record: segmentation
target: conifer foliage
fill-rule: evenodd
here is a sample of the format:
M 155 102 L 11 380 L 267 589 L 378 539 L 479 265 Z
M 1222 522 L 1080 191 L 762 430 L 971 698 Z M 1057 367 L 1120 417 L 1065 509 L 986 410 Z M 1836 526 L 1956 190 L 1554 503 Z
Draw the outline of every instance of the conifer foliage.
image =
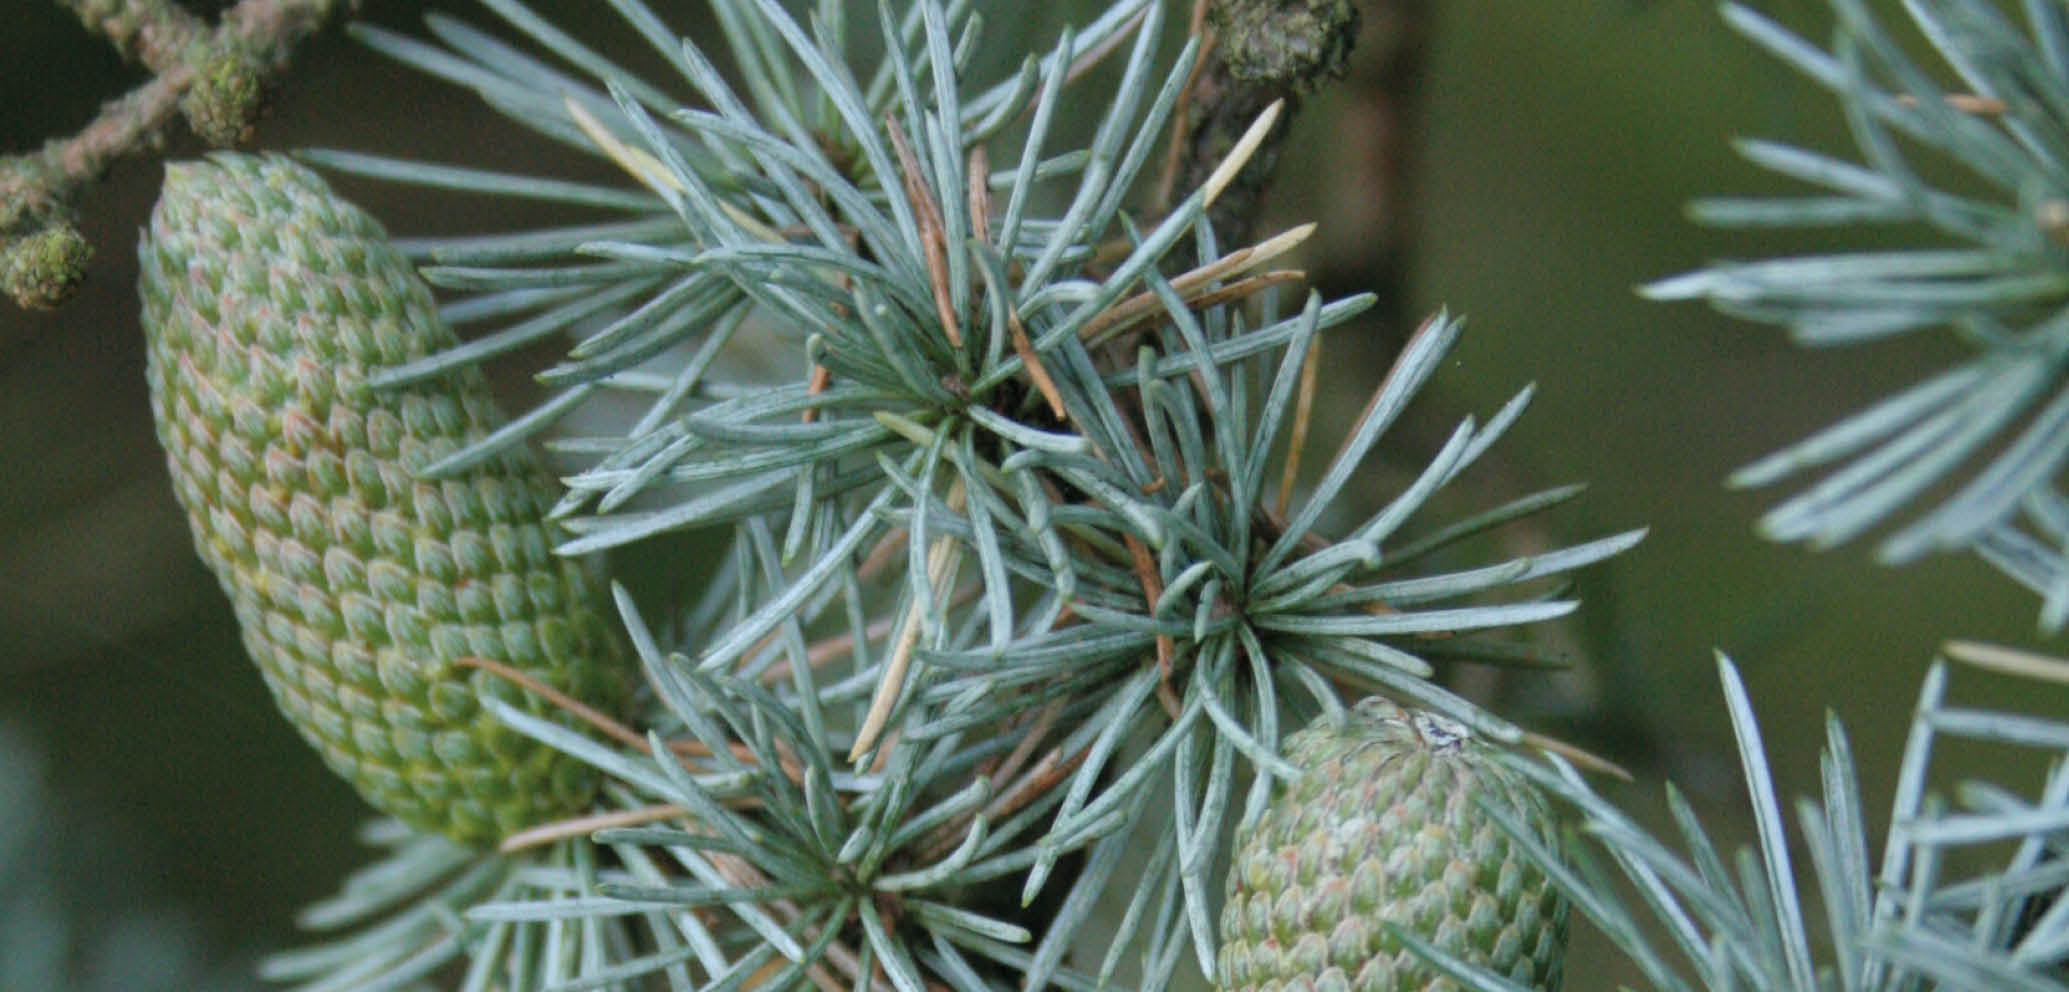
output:
M 645 687 L 627 712 L 507 656 L 466 660 L 483 718 L 600 776 L 595 801 L 556 818 L 493 816 L 500 852 L 482 855 L 412 829 L 414 807 L 367 835 L 387 856 L 306 918 L 336 940 L 273 959 L 268 973 L 313 988 L 388 988 L 451 975 L 465 988 L 832 988 L 1165 987 L 1187 957 L 1212 978 L 1224 847 L 1299 770 L 1279 752 L 1283 719 L 1342 709 L 1343 694 L 1381 689 L 1499 746 L 1524 734 L 1430 680 L 1441 657 L 1543 663 L 1529 644 L 1500 632 L 1568 614 L 1561 577 L 1635 544 L 1635 531 L 1526 557 L 1475 561 L 1476 534 L 1570 500 L 1577 487 L 1548 490 L 1445 521 L 1426 511 L 1523 413 L 1529 388 L 1484 421 L 1469 417 L 1398 492 L 1342 498 L 1460 335 L 1461 321 L 1440 313 L 1414 334 L 1330 459 L 1299 473 L 1323 338 L 1372 299 L 1322 300 L 1276 262 L 1310 230 L 1221 245 L 1207 212 L 1263 143 L 1280 111 L 1269 107 L 1168 207 L 1144 206 L 1200 46 L 1163 54 L 1163 5 L 1122 0 L 989 86 L 968 79 L 984 12 L 928 0 L 901 9 L 821 3 L 802 17 L 766 0 L 717 2 L 718 39 L 684 38 L 639 0 L 609 5 L 675 78 L 641 79 L 514 0 L 488 0 L 499 30 L 433 15 L 427 40 L 363 28 L 362 41 L 405 64 L 472 89 L 514 121 L 615 166 L 619 187 L 333 150 L 302 153 L 317 167 L 461 194 L 544 199 L 595 213 L 571 227 L 396 241 L 446 297 L 433 315 L 409 281 L 338 294 L 350 305 L 465 331 L 449 344 L 387 348 L 350 378 L 354 401 L 434 416 L 488 361 L 537 344 L 560 349 L 534 408 L 413 449 L 395 486 L 444 493 L 546 446 L 567 487 L 544 511 L 565 559 L 692 529 L 729 535 L 707 586 L 640 598 L 674 603 L 652 618 L 621 588 L 615 604 Z M 314 200 L 313 178 L 275 158 L 178 167 L 169 203 L 211 170 L 258 174 L 230 212 L 285 185 Z M 1083 75 L 1109 61 L 1116 76 L 1084 144 L 1066 145 L 1057 119 Z M 146 298 L 172 300 L 207 271 L 183 256 L 164 264 Z M 257 266 L 250 294 L 312 294 L 293 274 Z M 292 260 L 327 231 L 316 222 L 266 232 Z M 218 428 L 200 383 L 169 423 Z M 346 269 L 388 256 L 388 242 L 360 224 Z M 195 513 L 214 520 L 244 494 L 196 490 Z M 569 413 L 629 406 L 634 413 L 601 430 Z M 1103 901 L 1121 908 L 1108 934 L 1085 925 Z M 207 324 L 220 293 L 193 292 L 194 323 Z M 269 650 L 270 614 L 257 608 L 244 621 Z
M 1865 344 L 1905 334 L 1940 330 L 1969 347 L 1971 357 L 1735 474 L 1734 484 L 1752 486 L 1819 469 L 1825 477 L 1768 513 L 1760 527 L 1769 538 L 1834 546 L 1909 514 L 1878 546 L 1880 558 L 1898 564 L 1938 551 L 1974 551 L 2044 597 L 2042 624 L 2052 632 L 2069 622 L 2069 507 L 2057 481 L 2069 453 L 2069 184 L 2069 11 L 2049 0 L 2019 2 L 2022 25 L 1994 0 L 1912 0 L 1901 5 L 1911 31 L 1892 27 L 1863 0 L 1830 0 L 1835 20 L 1829 47 L 1798 37 L 1750 6 L 1725 4 L 1726 24 L 1838 99 L 1858 148 L 1858 161 L 1764 140 L 1742 141 L 1738 149 L 1752 163 L 1813 188 L 1799 197 L 1709 199 L 1693 206 L 1704 223 L 1753 228 L 1897 229 L 1917 247 L 1850 251 L 1723 263 L 1646 287 L 1658 299 L 1705 299 L 1734 316 L 1783 325 L 1805 346 L 1823 348 Z M 1940 63 L 1925 66 L 1911 56 L 1910 39 L 1923 39 Z M 1953 491 L 1921 511 L 1938 487 Z
M 1199 163 L 1176 160 L 1203 39 L 1172 47 L 1163 2 L 1117 0 L 992 80 L 973 79 L 993 12 L 964 2 L 712 1 L 713 31 L 690 37 L 643 0 L 601 2 L 651 79 L 516 0 L 482 0 L 484 24 L 432 14 L 422 36 L 356 28 L 370 49 L 472 92 L 518 126 L 611 165 L 615 184 L 333 149 L 175 165 L 143 253 L 153 386 L 180 496 L 285 712 L 390 819 L 365 831 L 382 857 L 302 918 L 325 941 L 269 960 L 266 975 L 304 989 L 864 989 L 904 992 L 1171 987 L 1186 962 L 1223 987 L 1534 991 L 1558 986 L 1567 906 L 1599 925 L 1660 990 L 2060 989 L 2069 907 L 2059 894 L 2069 780 L 2053 772 L 2037 795 L 1969 783 L 1948 806 L 1925 789 L 1931 742 L 1947 735 L 2062 752 L 2059 720 L 1951 708 L 1936 668 L 1919 709 L 1886 853 L 1872 870 L 1845 735 L 1833 724 L 1822 804 L 1798 804 L 1833 953 L 1820 967 L 1751 707 L 1723 663 L 1760 844 L 1728 863 L 1677 799 L 1685 857 L 1645 835 L 1544 744 L 1436 680 L 1447 659 L 1545 665 L 1527 629 L 1570 613 L 1569 575 L 1637 544 L 1636 530 L 1519 557 L 1475 539 L 1574 498 L 1577 485 L 1496 501 L 1472 496 L 1470 471 L 1525 411 L 1533 389 L 1458 427 L 1385 492 L 1365 483 L 1405 409 L 1444 363 L 1464 324 L 1439 312 L 1409 336 L 1328 458 L 1308 457 L 1315 370 L 1332 335 L 1375 301 L 1322 298 L 1284 261 L 1312 227 L 1227 245 L 1215 223 L 1283 113 L 1271 105 Z M 1659 298 L 1702 298 L 1825 345 L 1948 326 L 1976 346 L 1973 360 L 1746 471 L 1745 483 L 1847 462 L 1768 519 L 1773 536 L 1838 543 L 1891 518 L 1969 464 L 1948 500 L 1887 539 L 1889 558 L 1974 547 L 2046 596 L 2049 624 L 2069 619 L 2069 515 L 2052 482 L 2069 450 L 2062 397 L 2069 200 L 2069 19 L 2053 0 L 2024 0 L 2024 32 L 1986 0 L 1911 0 L 1903 6 L 1963 89 L 1915 65 L 1859 0 L 1831 0 L 1839 21 L 1827 52 L 1734 5 L 1727 21 L 1842 98 L 1867 164 L 1750 142 L 1753 160 L 1827 190 L 1805 199 L 1706 202 L 1702 217 L 1746 225 L 1916 222 L 1956 246 L 1721 265 L 1651 286 Z M 557 227 L 393 239 L 325 186 L 320 172 L 563 207 Z M 594 588 L 581 558 L 694 531 L 724 548 L 692 588 Z M 535 403 L 507 421 L 489 408 L 480 366 L 537 357 Z M 1948 155 L 1995 193 L 1933 189 L 1905 164 L 1912 147 Z M 1952 656 L 2035 680 L 2063 677 L 2046 659 L 1969 646 Z M 1972 875 L 1940 870 L 1956 849 L 1998 843 L 2013 853 Z M 1565 854 L 1561 813 L 1623 873 Z M 1205 178 L 1159 197 L 1159 175 Z

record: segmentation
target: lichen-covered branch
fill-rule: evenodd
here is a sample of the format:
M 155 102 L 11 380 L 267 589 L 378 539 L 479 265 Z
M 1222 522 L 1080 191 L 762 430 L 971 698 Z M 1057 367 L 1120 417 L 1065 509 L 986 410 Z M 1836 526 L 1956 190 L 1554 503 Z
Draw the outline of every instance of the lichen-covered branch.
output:
M 92 251 L 69 220 L 78 189 L 101 176 L 116 159 L 160 141 L 177 113 L 201 139 L 218 148 L 248 141 L 269 85 L 286 64 L 294 46 L 356 0 L 241 0 L 212 29 L 170 0 L 56 0 L 105 38 L 125 57 L 153 71 L 152 79 L 104 106 L 99 115 L 74 135 L 51 139 L 36 151 L 0 158 L 0 289 L 22 307 L 47 308 L 64 301 L 83 276 Z
M 1205 28 L 1211 40 L 1200 68 L 1189 84 L 1188 100 L 1167 177 L 1167 189 L 1190 190 L 1201 183 L 1266 106 L 1283 99 L 1289 112 L 1326 81 L 1344 76 L 1359 26 L 1359 10 L 1350 0 L 1207 0 L 1195 25 Z M 1286 128 L 1284 121 L 1217 202 L 1210 213 L 1218 235 L 1233 243 L 1248 243 Z
M 157 73 L 165 73 L 178 65 L 185 51 L 208 31 L 207 26 L 182 7 L 167 0 L 57 0 L 59 5 L 71 9 L 87 27 L 103 35 L 126 60 L 138 63 Z

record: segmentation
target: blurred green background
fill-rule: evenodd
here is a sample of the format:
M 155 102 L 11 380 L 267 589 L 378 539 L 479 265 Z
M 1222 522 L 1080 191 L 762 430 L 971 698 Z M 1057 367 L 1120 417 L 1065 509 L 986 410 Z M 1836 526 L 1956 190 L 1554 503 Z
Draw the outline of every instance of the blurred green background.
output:
M 1658 822 L 1658 781 L 1672 777 L 1739 840 L 1737 764 L 1716 686 L 1713 648 L 1737 659 L 1761 714 L 1784 794 L 1812 793 L 1826 707 L 1851 727 L 1871 810 L 1883 808 L 1918 677 L 1945 638 L 2035 643 L 2036 600 L 1975 559 L 1939 559 L 1894 572 L 1875 565 L 1866 546 L 1821 553 L 1759 541 L 1752 522 L 1779 494 L 1726 491 L 1727 473 L 1957 355 L 1931 335 L 1861 350 L 1806 354 L 1772 329 L 1639 300 L 1633 286 L 1720 257 L 1806 249 L 1817 241 L 1708 233 L 1682 217 L 1691 196 L 1781 189 L 1731 155 L 1731 136 L 1776 136 L 1838 151 L 1850 148 L 1827 98 L 1785 74 L 1724 29 L 1711 6 L 1690 0 L 1434 1 L 1411 177 L 1406 315 L 1447 307 L 1470 316 L 1466 340 L 1418 408 L 1430 426 L 1491 410 L 1531 380 L 1540 393 L 1467 504 L 1485 506 L 1542 486 L 1587 480 L 1590 494 L 1546 520 L 1544 536 L 1566 543 L 1641 525 L 1653 533 L 1636 551 L 1583 576 L 1584 610 L 1560 634 L 1579 646 L 1579 671 L 1550 680 L 1463 678 L 1513 704 L 1506 711 L 1612 754 L 1639 773 L 1640 785 L 1612 788 Z M 360 856 L 351 835 L 367 811 L 278 720 L 237 640 L 227 604 L 194 555 L 152 436 L 134 291 L 134 245 L 162 172 L 158 158 L 129 159 L 87 195 L 79 225 L 100 252 L 81 297 L 53 314 L 0 307 L 0 722 L 32 787 L 0 794 L 0 825 L 33 825 L 31 857 L 89 936 L 140 910 L 173 922 L 218 982 L 233 982 L 245 958 L 295 941 L 294 909 L 327 893 Z M 258 135 L 262 148 L 345 147 L 509 170 L 601 177 L 602 171 L 515 131 L 465 93 L 405 73 L 331 31 L 305 47 Z M 1349 82 L 1314 99 L 1296 121 L 1270 215 L 1274 224 L 1322 220 L 1304 261 L 1333 294 L 1364 289 L 1384 240 L 1374 194 L 1373 54 Z M 9 0 L 0 32 L 0 153 L 74 130 L 142 77 L 52 2 Z M 511 222 L 496 205 L 363 184 L 341 184 L 399 234 L 495 229 Z M 1328 410 L 1347 417 L 1383 370 L 1392 328 L 1343 330 L 1330 343 Z M 1017 32 L 1046 45 L 1069 10 L 1014 4 L 989 35 L 988 58 L 1012 57 Z M 368 2 L 365 17 L 410 32 L 428 7 L 490 24 L 470 2 Z M 2011 688 L 1971 675 L 1956 690 L 1980 702 L 2061 708 L 2063 697 L 2011 699 Z M 1817 37 L 1826 14 L 1814 0 L 1787 0 L 1766 9 Z M 568 27 L 610 19 L 588 0 L 534 4 Z M 1608 987 L 1611 974 L 1575 964 L 1573 988 Z M 198 152 L 181 133 L 166 154 Z

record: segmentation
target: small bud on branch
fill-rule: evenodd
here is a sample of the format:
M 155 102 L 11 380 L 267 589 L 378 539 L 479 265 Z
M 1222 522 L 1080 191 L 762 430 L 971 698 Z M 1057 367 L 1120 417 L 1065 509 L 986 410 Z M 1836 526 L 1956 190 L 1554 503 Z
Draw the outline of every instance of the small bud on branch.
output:
M 108 40 L 122 56 L 153 71 L 152 79 L 104 106 L 98 116 L 73 135 L 50 139 L 38 150 L 0 158 L 0 265 L 6 272 L 3 288 L 19 307 L 48 308 L 63 302 L 84 275 L 90 251 L 68 221 L 81 187 L 101 176 L 120 157 L 160 144 L 176 111 L 184 115 L 194 133 L 212 146 L 224 147 L 249 141 L 269 83 L 285 66 L 294 46 L 355 0 L 244 0 L 224 13 L 213 30 L 169 0 L 57 0 Z

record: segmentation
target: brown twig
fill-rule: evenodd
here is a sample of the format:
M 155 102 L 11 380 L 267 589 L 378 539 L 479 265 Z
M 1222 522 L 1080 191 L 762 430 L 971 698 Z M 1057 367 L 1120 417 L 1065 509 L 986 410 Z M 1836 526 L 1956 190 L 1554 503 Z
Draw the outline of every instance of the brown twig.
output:
M 124 54 L 155 72 L 151 80 L 104 106 L 96 118 L 71 136 L 52 139 L 36 151 L 0 158 L 0 269 L 6 273 L 5 290 L 23 307 L 50 307 L 65 299 L 83 276 L 89 255 L 67 219 L 81 187 L 99 178 L 115 160 L 160 141 L 176 112 L 183 112 L 194 132 L 212 145 L 225 146 L 248 140 L 266 88 L 284 66 L 294 46 L 326 22 L 344 3 L 339 0 L 241 0 L 212 30 L 166 0 L 58 0 Z
M 856 639 L 852 631 L 831 636 L 809 644 L 806 649 L 806 666 L 815 670 L 832 661 L 852 654 L 856 645 Z M 759 677 L 763 685 L 773 685 L 791 676 L 790 659 L 782 658 L 771 664 Z M 863 640 L 868 641 L 881 640 L 892 629 L 892 619 L 885 617 L 870 622 L 863 632 Z
M 1205 42 L 1195 74 L 1185 83 L 1185 101 L 1174 125 L 1179 133 L 1167 150 L 1164 187 L 1189 190 L 1200 186 L 1235 139 L 1268 104 L 1287 100 L 1288 109 L 1327 80 L 1344 75 L 1358 24 L 1358 9 L 1348 0 L 1209 0 L 1194 21 L 1194 34 Z M 1209 213 L 1216 230 L 1234 242 L 1248 241 L 1286 129 L 1280 127 Z
M 1180 717 L 1182 707 L 1171 684 L 1175 665 L 1175 641 L 1169 634 L 1158 633 L 1154 641 L 1159 674 L 1159 683 L 1156 691 L 1157 697 L 1168 715 L 1175 723 Z M 1131 556 L 1134 572 L 1142 588 L 1146 606 L 1153 612 L 1164 588 L 1154 560 L 1147 548 L 1133 535 L 1124 533 L 1122 537 Z
M 981 813 L 988 822 L 996 824 L 1054 788 L 1078 768 L 1090 753 L 1089 748 L 1082 749 L 1067 757 L 1057 748 L 1053 748 L 1017 780 L 994 797 Z M 938 827 L 920 848 L 919 861 L 932 862 L 944 856 L 960 842 L 970 817 L 964 816 Z
M 1274 509 L 1275 515 L 1283 518 L 1288 511 L 1292 492 L 1297 484 L 1300 464 L 1310 430 L 1313 401 L 1316 389 L 1324 338 L 1319 335 L 1311 336 L 1308 353 L 1304 357 L 1293 420 L 1289 432 L 1288 450 L 1283 467 Z
M 544 699 L 557 708 L 574 716 L 606 736 L 648 756 L 654 752 L 648 739 L 620 722 L 513 667 L 490 659 L 475 657 L 463 657 L 455 661 L 455 665 L 487 671 Z M 674 740 L 665 742 L 670 752 L 679 758 L 712 756 L 710 749 L 699 740 Z M 778 749 L 779 770 L 794 782 L 803 782 L 802 764 L 779 744 Z M 729 749 L 734 758 L 746 764 L 754 764 L 759 760 L 747 744 L 735 743 Z M 693 773 L 699 771 L 684 760 L 683 767 Z
M 1091 753 L 1088 747 L 1066 756 L 1059 749 L 1052 749 L 1017 781 L 987 806 L 984 813 L 989 821 L 996 822 L 1013 814 L 1060 783 L 1076 770 Z
M 927 605 L 914 598 L 903 615 L 899 635 L 884 666 L 882 675 L 847 758 L 855 762 L 880 743 L 892 711 L 904 687 L 924 623 Z M 948 535 L 937 537 L 927 552 L 926 567 L 929 588 L 936 589 L 953 582 L 955 571 L 961 560 L 959 545 Z M 952 484 L 945 501 L 951 512 L 961 512 L 966 495 L 959 476 Z M 889 751 L 889 740 L 884 740 L 884 753 L 878 756 L 880 761 Z
M 905 527 L 898 527 L 889 531 L 866 553 L 862 562 L 857 568 L 858 580 L 865 583 L 875 581 L 893 564 L 904 551 L 910 533 Z
M 962 340 L 952 302 L 946 256 L 946 232 L 938 205 L 903 130 L 894 117 L 886 115 L 885 124 L 900 165 L 903 190 L 914 211 L 939 321 L 951 347 L 962 348 Z
M 996 788 L 998 783 L 1012 778 L 1032 755 L 1042 741 L 1053 728 L 1064 708 L 1064 701 L 1060 699 L 1051 702 L 1035 715 L 1032 727 L 1024 731 L 1014 749 L 1003 761 L 988 769 L 986 774 Z
M 645 753 L 651 754 L 650 746 L 644 737 L 613 718 L 509 665 L 494 660 L 477 657 L 462 657 L 453 662 L 458 666 L 486 671 L 522 688 L 581 720 L 604 735 Z
M 814 363 L 810 370 L 807 383 L 807 395 L 817 396 L 824 392 L 831 383 L 831 371 L 824 366 Z M 801 421 L 808 424 L 816 422 L 819 408 L 815 406 L 802 410 Z
M 1012 345 L 1037 390 L 1041 393 L 1055 419 L 1059 421 L 1067 420 L 1068 415 L 1059 390 L 1040 358 L 1015 311 L 1008 307 L 1007 320 Z
M 854 653 L 855 638 L 852 632 L 845 632 L 816 641 L 806 646 L 806 665 L 814 671 L 833 661 Z M 772 685 L 790 676 L 790 659 L 782 658 L 770 664 L 759 678 L 764 685 Z M 881 617 L 868 623 L 863 632 L 865 641 L 880 641 L 891 632 L 894 621 L 888 617 Z M 971 583 L 957 590 L 948 601 L 948 608 L 953 609 L 975 600 L 983 590 L 979 584 Z M 762 649 L 774 635 L 767 636 L 746 654 L 750 656 Z
M 2004 100 L 1968 93 L 1949 93 L 1942 96 L 1942 103 L 1953 110 L 1978 116 L 2001 116 L 2010 109 Z M 1916 107 L 1919 103 L 1915 96 L 1908 94 L 1899 94 L 1893 98 L 1899 106 Z
M 1951 640 L 1942 645 L 1941 651 L 1949 659 L 1997 673 L 2069 685 L 2069 659 L 2043 654 L 2022 649 L 1965 640 Z
M 701 741 L 691 738 L 679 738 L 663 741 L 668 750 L 679 758 L 710 758 L 714 752 Z M 775 745 L 777 752 L 778 770 L 794 784 L 801 784 L 804 779 L 802 765 L 786 745 L 779 742 Z M 751 747 L 745 743 L 736 741 L 729 744 L 727 749 L 732 758 L 745 765 L 755 765 L 759 763 L 759 758 Z M 700 771 L 686 762 L 680 762 L 685 769 L 695 772 Z
M 736 855 L 711 851 L 706 857 L 716 871 L 731 885 L 737 888 L 754 888 L 769 885 L 769 878 L 750 863 Z M 859 973 L 859 957 L 840 940 L 836 939 L 829 944 L 825 956 L 853 978 Z M 807 968 L 809 978 L 821 992 L 850 992 L 850 986 L 840 982 L 816 962 Z M 796 922 L 802 914 L 793 901 L 786 899 L 773 900 L 769 905 L 787 924 Z M 880 980 L 872 983 L 873 992 L 892 992 L 887 982 Z M 816 938 L 816 928 L 806 928 L 806 939 Z
M 1010 342 L 1034 387 L 1043 397 L 1055 419 L 1062 422 L 1067 416 L 1060 392 L 1043 364 L 1014 308 L 1009 302 L 1004 308 Z M 988 157 L 984 147 L 980 145 L 970 150 L 967 197 L 973 235 L 981 242 L 989 243 L 992 200 L 988 179 L 989 170 Z
M 1192 102 L 1204 69 L 1215 57 L 1216 35 L 1207 22 L 1208 0 L 1194 0 L 1188 26 L 1188 36 L 1199 43 L 1196 58 L 1179 93 L 1171 119 L 1170 134 L 1158 178 L 1154 203 L 1160 211 L 1168 210 L 1171 206 L 1184 155 L 1189 120 L 1192 116 Z
M 585 836 L 604 829 L 638 826 L 690 817 L 689 809 L 676 804 L 661 804 L 634 809 L 591 814 L 559 820 L 518 831 L 505 838 L 497 847 L 501 853 L 513 853 L 546 845 L 563 839 Z
M 978 144 L 970 150 L 966 164 L 966 202 L 973 236 L 978 242 L 988 244 L 991 218 L 992 198 L 989 186 L 989 169 L 988 154 L 984 145 Z
M 158 75 L 183 67 L 182 62 L 191 46 L 206 34 L 208 28 L 184 8 L 166 0 L 57 0 L 59 5 L 71 9 L 89 29 L 97 31 L 110 42 L 125 60 L 141 64 Z
M 1140 27 L 1147 15 L 1145 10 L 1132 15 L 1127 22 L 1112 32 L 1096 46 L 1082 53 L 1065 69 L 1063 85 L 1068 86 L 1089 72 L 1114 51 L 1136 30 Z M 1034 112 L 1040 105 L 1043 89 L 1038 87 L 1028 100 L 1021 112 L 1023 116 Z
M 1212 284 L 1280 257 L 1307 239 L 1317 226 L 1310 223 L 1296 227 L 1256 244 L 1230 252 L 1212 262 L 1197 267 L 1171 279 L 1170 286 L 1181 298 L 1191 302 L 1206 298 Z M 1087 321 L 1079 335 L 1089 345 L 1095 345 L 1118 333 L 1120 329 L 1161 312 L 1163 303 L 1154 292 L 1144 291 L 1113 305 Z M 1230 287 L 1219 287 L 1218 291 L 1226 293 Z
M 1613 761 L 1573 744 L 1535 732 L 1526 731 L 1521 734 L 1520 743 L 1556 754 L 1585 769 L 1609 775 L 1625 782 L 1636 781 L 1629 771 Z

